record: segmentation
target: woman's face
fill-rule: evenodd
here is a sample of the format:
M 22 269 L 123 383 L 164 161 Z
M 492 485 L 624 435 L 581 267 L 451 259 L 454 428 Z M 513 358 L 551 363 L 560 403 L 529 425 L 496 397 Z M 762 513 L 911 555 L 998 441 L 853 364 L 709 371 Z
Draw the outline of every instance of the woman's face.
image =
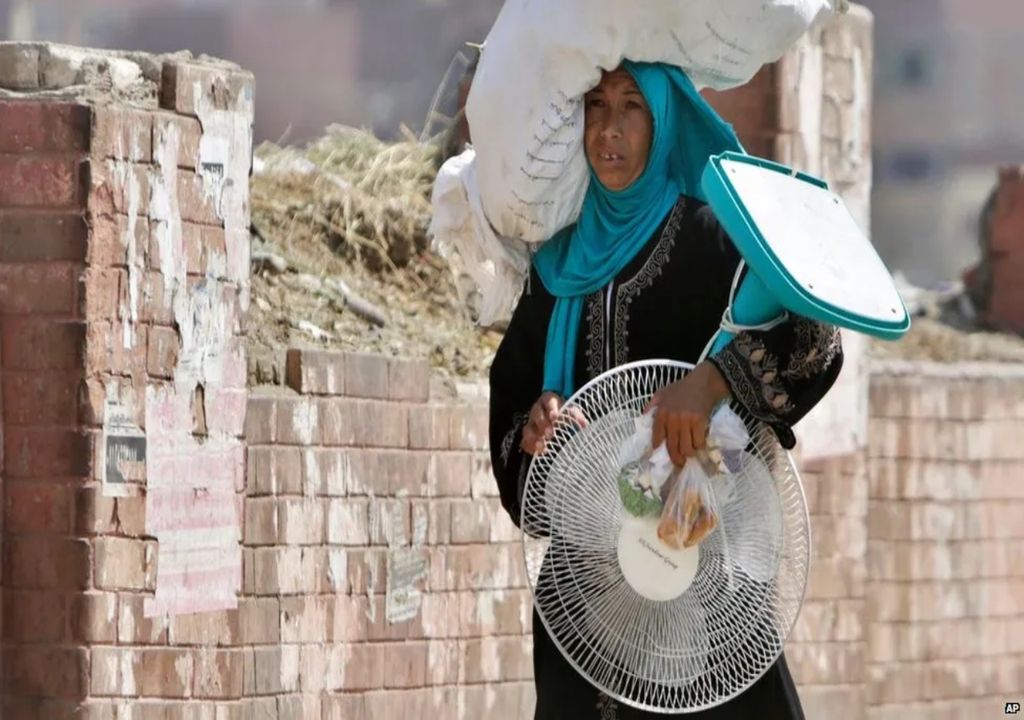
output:
M 624 70 L 603 73 L 600 84 L 585 95 L 585 149 L 588 160 L 600 182 L 608 189 L 614 191 L 623 190 L 633 183 L 644 171 L 652 142 L 653 122 L 647 103 L 631 75 Z

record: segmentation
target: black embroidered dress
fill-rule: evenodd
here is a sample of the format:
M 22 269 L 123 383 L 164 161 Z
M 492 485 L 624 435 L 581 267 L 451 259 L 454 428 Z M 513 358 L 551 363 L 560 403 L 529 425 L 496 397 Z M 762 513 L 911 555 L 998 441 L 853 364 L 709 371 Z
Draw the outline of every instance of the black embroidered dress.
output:
M 707 205 L 684 195 L 644 248 L 606 288 L 586 299 L 575 362 L 576 388 L 612 367 L 643 359 L 662 358 L 695 363 L 720 322 L 740 258 Z M 712 360 L 730 385 L 734 398 L 753 415 L 771 425 L 786 448 L 795 444 L 791 426 L 808 412 L 834 383 L 843 362 L 838 330 L 833 327 L 795 317 L 767 331 L 743 331 Z M 490 370 L 490 445 L 493 466 L 504 508 L 519 524 L 521 495 L 531 457 L 520 449 L 521 434 L 530 408 L 541 393 L 547 328 L 554 301 L 533 270 L 527 288 L 517 306 Z M 533 622 L 535 679 L 537 694 L 536 720 L 622 720 L 669 717 L 643 713 L 608 698 L 577 673 L 561 655 L 535 613 Z M 783 657 L 758 682 L 739 697 L 711 711 L 679 716 L 699 720 L 786 720 L 803 717 L 797 694 Z

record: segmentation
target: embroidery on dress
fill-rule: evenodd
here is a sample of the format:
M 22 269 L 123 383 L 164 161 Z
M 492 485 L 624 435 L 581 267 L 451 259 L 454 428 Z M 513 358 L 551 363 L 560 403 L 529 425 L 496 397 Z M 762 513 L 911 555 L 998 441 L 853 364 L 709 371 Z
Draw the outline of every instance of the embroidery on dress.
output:
M 588 330 L 586 341 L 585 355 L 587 359 L 587 371 L 589 378 L 594 379 L 604 371 L 603 362 L 603 348 L 605 340 L 604 311 L 602 306 L 603 292 L 598 292 L 587 297 L 587 306 L 586 319 Z
M 616 294 L 614 331 L 615 365 L 627 363 L 629 358 L 628 341 L 628 329 L 631 303 L 644 290 L 653 285 L 655 279 L 662 274 L 674 247 L 686 206 L 685 198 L 681 197 L 674 207 L 672 212 L 655 248 L 636 275 L 620 285 Z
M 787 367 L 783 374 L 787 379 L 805 379 L 824 372 L 831 364 L 841 349 L 840 333 L 836 327 L 802 318 L 794 322 L 795 347 Z
M 528 419 L 528 413 L 517 413 L 513 415 L 513 421 L 511 429 L 503 438 L 500 448 L 500 456 L 503 463 L 507 466 L 510 454 L 517 435 L 525 425 Z
M 603 693 L 599 692 L 596 708 L 599 710 L 600 714 L 599 716 L 600 720 L 618 720 L 618 705 L 615 700 Z
M 714 359 L 727 377 L 734 392 L 742 404 L 759 419 L 774 422 L 781 416 L 792 411 L 794 407 L 781 380 L 777 358 L 767 351 L 763 343 L 748 333 L 739 333 L 730 347 L 723 351 Z

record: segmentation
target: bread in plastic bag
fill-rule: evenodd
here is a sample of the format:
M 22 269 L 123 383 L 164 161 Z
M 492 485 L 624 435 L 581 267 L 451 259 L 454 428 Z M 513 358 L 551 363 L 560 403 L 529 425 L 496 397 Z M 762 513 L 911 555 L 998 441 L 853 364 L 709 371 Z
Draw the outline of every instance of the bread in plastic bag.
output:
M 716 479 L 740 469 L 739 458 L 751 439 L 743 422 L 728 406 L 723 406 L 712 416 L 707 446 L 688 459 L 680 472 L 673 474 L 662 491 L 665 495 L 657 536 L 672 549 L 690 548 L 698 544 L 717 528 L 726 497 L 720 497 L 714 485 Z

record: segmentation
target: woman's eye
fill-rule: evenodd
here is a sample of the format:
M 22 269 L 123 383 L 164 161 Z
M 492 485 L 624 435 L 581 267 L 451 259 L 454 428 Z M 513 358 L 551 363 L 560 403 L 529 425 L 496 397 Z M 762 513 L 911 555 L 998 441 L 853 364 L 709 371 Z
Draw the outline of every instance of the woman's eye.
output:
M 627 107 L 630 109 L 645 109 L 643 104 L 638 101 L 631 100 L 627 102 Z
M 603 99 L 597 98 L 591 98 L 586 101 L 586 108 L 597 107 L 603 107 L 604 103 Z

